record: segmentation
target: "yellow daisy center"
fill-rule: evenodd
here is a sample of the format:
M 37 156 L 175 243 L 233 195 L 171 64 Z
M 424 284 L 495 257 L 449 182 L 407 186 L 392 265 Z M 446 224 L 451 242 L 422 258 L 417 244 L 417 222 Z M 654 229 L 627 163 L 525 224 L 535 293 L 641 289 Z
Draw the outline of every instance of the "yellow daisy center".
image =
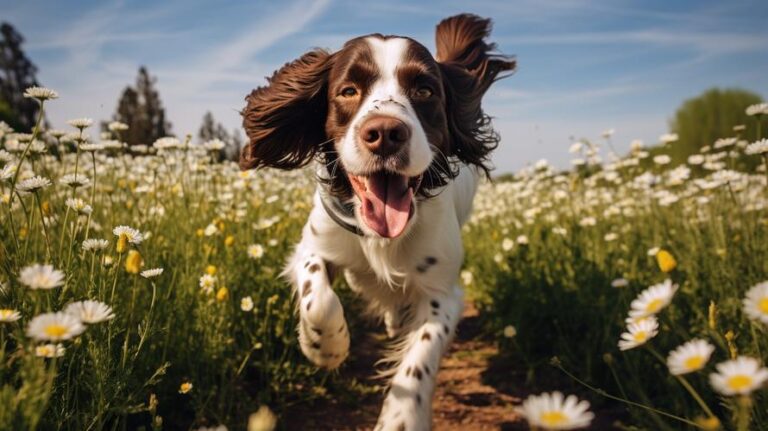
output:
M 48 326 L 44 330 L 45 334 L 51 337 L 61 337 L 67 333 L 68 329 L 66 326 L 58 324 L 53 324 Z
M 541 414 L 540 420 L 543 425 L 548 427 L 553 426 L 561 425 L 567 422 L 568 417 L 560 411 L 546 411 Z
M 648 333 L 645 331 L 639 331 L 634 334 L 634 340 L 637 342 L 645 342 L 648 336 Z
M 735 391 L 740 391 L 746 389 L 752 385 L 752 377 L 745 375 L 734 375 L 728 379 L 726 383 L 729 388 Z
M 650 313 L 655 313 L 659 311 L 663 304 L 663 300 L 659 298 L 653 299 L 655 300 L 650 301 L 646 307 L 646 311 Z
M 759 300 L 757 307 L 762 313 L 767 314 L 768 314 L 768 297 L 766 297 Z
M 684 363 L 683 363 L 686 369 L 693 370 L 698 369 L 702 367 L 704 363 L 704 358 L 699 355 L 695 355 L 685 359 Z

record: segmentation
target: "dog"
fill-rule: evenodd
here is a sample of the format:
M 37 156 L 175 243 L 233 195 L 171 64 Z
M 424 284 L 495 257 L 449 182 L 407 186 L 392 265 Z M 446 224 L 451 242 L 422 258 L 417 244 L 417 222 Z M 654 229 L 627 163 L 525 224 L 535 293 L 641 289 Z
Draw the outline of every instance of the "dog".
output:
M 349 354 L 350 338 L 341 302 L 332 288 L 334 277 L 342 273 L 351 289 L 365 299 L 371 312 L 384 321 L 388 335 L 393 339 L 392 352 L 384 361 L 393 365 L 384 373 L 391 378 L 375 430 L 429 430 L 432 418 L 431 405 L 439 364 L 452 338 L 463 309 L 463 293 L 457 282 L 463 259 L 461 227 L 469 217 L 478 182 L 490 173 L 489 155 L 500 139 L 481 107 L 481 98 L 495 81 L 515 71 L 516 59 L 497 53 L 495 44 L 487 42 L 492 21 L 466 13 L 441 20 L 436 29 L 436 56 L 412 38 L 374 34 L 351 39 L 337 52 L 315 49 L 286 64 L 246 97 L 246 108 L 241 112 L 248 141 L 239 159 L 242 170 L 267 167 L 289 170 L 301 168 L 314 161 L 318 184 L 311 211 L 300 240 L 283 273 L 294 287 L 299 315 L 298 335 L 302 352 L 313 364 L 330 370 L 339 366 Z

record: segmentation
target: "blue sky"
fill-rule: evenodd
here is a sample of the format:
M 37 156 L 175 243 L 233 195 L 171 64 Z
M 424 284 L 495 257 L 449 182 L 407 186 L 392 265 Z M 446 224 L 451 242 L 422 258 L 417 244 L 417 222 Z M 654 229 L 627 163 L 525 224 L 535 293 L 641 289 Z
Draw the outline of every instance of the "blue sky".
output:
M 569 137 L 598 139 L 603 130 L 615 128 L 614 146 L 622 150 L 635 138 L 652 144 L 667 128 L 668 120 L 682 101 L 712 86 L 740 87 L 768 96 L 768 1 L 662 1 L 588 0 L 424 1 L 404 0 L 371 2 L 347 0 L 308 0 L 207 2 L 192 0 L 148 1 L 0 1 L 3 14 L 26 38 L 25 50 L 39 68 L 39 82 L 60 92 L 61 98 L 50 105 L 50 119 L 60 128 L 66 119 L 82 116 L 105 120 L 113 115 L 121 89 L 134 82 L 138 66 L 144 64 L 158 79 L 158 88 L 176 134 L 195 133 L 206 109 L 229 128 L 239 127 L 243 97 L 273 70 L 312 47 L 337 49 L 350 37 L 376 32 L 409 35 L 433 49 L 434 26 L 441 18 L 464 11 L 494 18 L 493 38 L 502 52 L 518 56 L 519 72 L 492 88 L 484 103 L 503 139 L 493 159 L 500 174 L 544 157 L 559 166 L 567 166 Z

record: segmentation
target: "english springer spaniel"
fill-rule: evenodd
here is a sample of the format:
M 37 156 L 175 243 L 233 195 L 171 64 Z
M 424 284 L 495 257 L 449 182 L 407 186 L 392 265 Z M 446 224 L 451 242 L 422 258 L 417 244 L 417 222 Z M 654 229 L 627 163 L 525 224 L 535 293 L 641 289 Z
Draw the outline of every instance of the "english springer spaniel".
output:
M 488 155 L 500 141 L 481 105 L 481 99 L 493 82 L 515 70 L 515 59 L 495 53 L 495 45 L 485 41 L 492 23 L 475 15 L 463 14 L 444 19 L 436 28 L 436 58 L 422 45 L 411 38 L 374 34 L 349 40 L 337 53 L 316 49 L 281 67 L 263 86 L 251 91 L 242 115 L 249 142 L 241 154 L 241 169 L 268 167 L 294 170 L 316 160 L 318 184 L 314 197 L 314 206 L 284 273 L 294 286 L 300 318 L 298 329 L 301 350 L 315 365 L 332 370 L 348 357 L 350 338 L 341 302 L 331 287 L 334 276 L 342 272 L 351 289 L 367 300 L 371 312 L 382 318 L 393 341 L 392 352 L 385 362 L 392 363 L 390 385 L 375 430 L 426 430 L 431 428 L 431 404 L 439 363 L 451 340 L 463 308 L 463 293 L 457 282 L 463 256 L 461 225 L 468 219 L 479 178 L 489 173 Z

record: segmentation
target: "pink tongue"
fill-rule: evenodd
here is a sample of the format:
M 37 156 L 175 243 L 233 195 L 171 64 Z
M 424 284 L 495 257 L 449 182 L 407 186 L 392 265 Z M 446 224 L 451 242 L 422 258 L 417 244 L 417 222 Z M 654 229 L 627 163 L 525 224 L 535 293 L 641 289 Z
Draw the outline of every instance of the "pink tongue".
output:
M 394 238 L 400 235 L 404 230 L 410 217 L 411 204 L 413 197 L 413 190 L 408 187 L 408 180 L 405 176 L 382 173 L 376 173 L 366 179 L 366 191 L 362 197 L 362 213 L 364 220 L 369 227 L 385 238 Z

